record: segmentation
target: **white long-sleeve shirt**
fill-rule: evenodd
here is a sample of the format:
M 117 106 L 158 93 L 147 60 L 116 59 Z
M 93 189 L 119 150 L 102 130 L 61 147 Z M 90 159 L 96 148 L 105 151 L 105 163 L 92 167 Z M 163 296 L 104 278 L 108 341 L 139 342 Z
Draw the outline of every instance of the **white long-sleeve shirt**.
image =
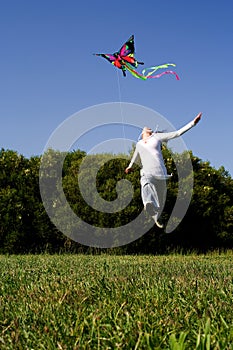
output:
M 157 178 L 168 178 L 169 176 L 166 169 L 163 158 L 161 150 L 162 142 L 166 142 L 172 139 L 180 136 L 190 129 L 195 125 L 193 120 L 178 130 L 170 132 L 160 133 L 154 133 L 149 137 L 145 140 L 141 140 L 137 142 L 135 150 L 128 168 L 131 168 L 134 162 L 135 162 L 139 156 L 142 164 L 141 174 L 153 175 Z

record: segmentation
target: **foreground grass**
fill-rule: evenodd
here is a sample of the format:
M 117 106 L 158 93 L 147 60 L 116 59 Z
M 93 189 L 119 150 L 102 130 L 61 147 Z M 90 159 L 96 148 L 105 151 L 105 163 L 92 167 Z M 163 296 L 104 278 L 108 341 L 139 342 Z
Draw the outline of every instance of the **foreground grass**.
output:
M 107 256 L 63 255 L 51 256 L 47 255 L 31 256 L 0 256 L 0 349 L 33 349 L 37 350 L 64 349 L 156 349 L 188 350 L 217 349 L 225 350 L 233 348 L 233 252 L 225 255 L 189 256 Z

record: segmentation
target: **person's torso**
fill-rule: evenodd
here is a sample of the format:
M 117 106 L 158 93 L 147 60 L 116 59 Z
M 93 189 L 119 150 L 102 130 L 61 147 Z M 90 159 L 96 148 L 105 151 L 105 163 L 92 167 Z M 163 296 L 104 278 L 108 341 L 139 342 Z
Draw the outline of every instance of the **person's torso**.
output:
M 163 158 L 161 149 L 162 145 L 162 141 L 157 138 L 156 139 L 156 134 L 155 134 L 145 140 L 140 140 L 137 145 L 138 150 L 140 157 L 142 165 L 142 170 L 147 174 L 151 174 L 155 176 L 161 177 L 162 176 L 166 176 L 167 174 Z

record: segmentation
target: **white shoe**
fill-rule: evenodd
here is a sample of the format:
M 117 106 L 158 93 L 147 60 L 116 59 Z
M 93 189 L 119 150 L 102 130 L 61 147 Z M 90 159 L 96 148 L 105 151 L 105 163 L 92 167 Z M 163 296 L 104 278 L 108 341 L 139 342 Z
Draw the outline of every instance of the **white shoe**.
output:
M 152 216 L 152 217 L 154 221 L 158 228 L 159 227 L 161 229 L 165 226 L 163 224 L 158 222 L 157 215 L 156 215 Z

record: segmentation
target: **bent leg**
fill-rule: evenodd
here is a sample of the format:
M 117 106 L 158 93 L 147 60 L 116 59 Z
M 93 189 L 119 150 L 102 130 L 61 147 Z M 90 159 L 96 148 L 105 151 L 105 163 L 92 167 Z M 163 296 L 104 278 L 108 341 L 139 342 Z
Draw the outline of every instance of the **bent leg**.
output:
M 152 203 L 156 212 L 159 208 L 160 207 L 159 202 L 159 200 L 156 188 L 153 182 L 151 181 L 153 180 L 151 176 L 142 175 L 141 178 L 141 195 L 144 207 L 146 207 L 148 203 Z
M 167 191 L 166 180 L 164 179 L 159 180 L 154 177 L 150 175 L 144 175 L 144 173 L 141 177 L 141 195 L 144 206 L 144 207 L 148 212 L 152 216 L 156 215 L 158 217 L 160 216 L 163 210 L 165 204 Z

